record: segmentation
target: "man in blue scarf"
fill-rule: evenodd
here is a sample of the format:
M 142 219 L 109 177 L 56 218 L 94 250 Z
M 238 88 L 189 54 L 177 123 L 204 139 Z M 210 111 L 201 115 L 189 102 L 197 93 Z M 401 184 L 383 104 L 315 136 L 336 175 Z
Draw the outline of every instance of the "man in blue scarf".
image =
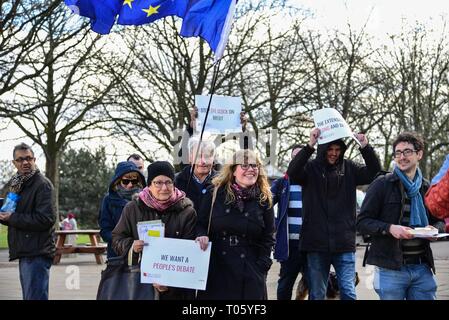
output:
M 434 300 L 436 296 L 437 285 L 432 270 L 435 274 L 434 260 L 430 246 L 430 238 L 424 238 L 416 237 L 412 232 L 413 228 L 424 227 L 435 232 L 444 232 L 444 222 L 430 216 L 423 202 L 424 195 L 429 187 L 429 182 L 423 178 L 418 165 L 423 156 L 424 148 L 424 142 L 418 134 L 410 132 L 404 132 L 397 137 L 393 144 L 393 155 L 395 163 L 395 167 L 393 172 L 379 177 L 371 184 L 366 194 L 357 223 L 357 227 L 360 233 L 372 235 L 372 243 L 367 256 L 367 263 L 377 266 L 374 278 L 374 287 L 381 300 Z

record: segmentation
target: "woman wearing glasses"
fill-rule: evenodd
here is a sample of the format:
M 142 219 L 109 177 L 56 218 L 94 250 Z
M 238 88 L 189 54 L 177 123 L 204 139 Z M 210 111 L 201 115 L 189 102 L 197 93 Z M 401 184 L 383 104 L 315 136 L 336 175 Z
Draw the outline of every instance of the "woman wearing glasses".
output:
M 148 166 L 148 175 L 147 180 L 148 186 L 141 191 L 138 198 L 128 203 L 125 207 L 121 218 L 112 233 L 113 243 L 114 250 L 120 255 L 124 255 L 133 249 L 133 264 L 138 264 L 139 255 L 143 249 L 144 241 L 139 239 L 137 227 L 137 223 L 141 221 L 160 220 L 164 223 L 165 231 L 164 236 L 168 238 L 191 239 L 195 239 L 196 212 L 191 201 L 186 197 L 184 192 L 174 187 L 174 168 L 169 162 L 163 161 L 157 161 Z M 168 287 L 152 284 L 159 293 L 160 300 L 170 300 L 174 299 L 179 300 L 194 299 L 194 290 Z
M 266 284 L 266 275 L 272 263 L 270 256 L 272 247 L 274 243 L 274 217 L 271 192 L 265 171 L 258 156 L 252 150 L 239 150 L 234 154 L 232 163 L 225 165 L 219 175 L 213 179 L 214 191 L 211 190 L 200 209 L 197 230 L 197 240 L 204 251 L 207 247 L 210 240 L 212 244 L 206 291 L 198 291 L 198 299 L 223 300 L 256 300 L 267 299 Z M 217 196 L 213 201 L 215 192 Z
M 124 206 L 131 200 L 133 195 L 141 191 L 145 184 L 145 179 L 137 167 L 133 162 L 127 161 L 125 162 L 120 162 L 117 166 L 113 177 L 110 183 L 108 194 L 103 199 L 99 217 L 100 234 L 104 241 L 108 243 L 107 252 L 107 258 L 109 259 L 118 255 L 113 251 L 111 243 L 112 241 L 112 231 L 118 222 L 122 213 Z

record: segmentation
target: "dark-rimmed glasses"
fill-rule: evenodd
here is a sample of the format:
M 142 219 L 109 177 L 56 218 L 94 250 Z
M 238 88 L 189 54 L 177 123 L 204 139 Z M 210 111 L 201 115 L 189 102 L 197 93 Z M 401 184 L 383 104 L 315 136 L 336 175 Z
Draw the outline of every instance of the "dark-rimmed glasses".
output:
M 405 155 L 404 156 L 404 157 L 408 157 L 413 154 L 413 153 L 418 151 L 419 150 L 406 149 L 402 151 L 398 150 L 393 153 L 393 157 L 396 158 L 400 158 L 401 154 Z
M 30 162 L 35 160 L 35 158 L 30 156 L 26 156 L 28 157 L 19 157 L 16 159 L 13 160 L 19 163 L 23 163 L 25 161 Z
M 168 189 L 172 188 L 174 183 L 172 182 L 174 181 L 169 180 L 167 181 L 152 181 L 152 182 L 155 186 L 156 188 L 161 189 L 164 184 Z
M 252 168 L 253 170 L 257 170 L 259 169 L 259 165 L 257 164 L 240 164 L 241 168 L 245 171 L 250 169 L 248 168 Z

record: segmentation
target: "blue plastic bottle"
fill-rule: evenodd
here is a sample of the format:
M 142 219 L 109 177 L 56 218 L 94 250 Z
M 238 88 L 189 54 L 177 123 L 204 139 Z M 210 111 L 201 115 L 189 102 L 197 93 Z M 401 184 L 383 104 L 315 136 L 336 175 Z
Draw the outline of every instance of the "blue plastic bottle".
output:
M 0 211 L 3 212 L 15 212 L 17 205 L 17 204 L 20 199 L 20 195 L 16 193 L 10 192 L 9 192 L 4 200 L 3 206 L 1 207 Z

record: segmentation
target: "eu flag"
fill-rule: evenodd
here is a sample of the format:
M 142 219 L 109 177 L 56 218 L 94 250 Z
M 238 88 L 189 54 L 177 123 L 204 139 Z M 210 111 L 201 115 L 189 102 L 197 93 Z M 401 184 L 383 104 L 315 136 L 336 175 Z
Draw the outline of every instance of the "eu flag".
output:
M 111 29 L 115 22 L 116 17 L 120 10 L 123 4 L 123 0 L 108 0 L 104 1 L 100 0 L 65 0 L 66 5 L 74 12 L 82 16 L 90 18 L 92 30 L 100 34 L 105 34 L 109 33 Z
M 70 7 L 72 11 L 91 20 L 91 26 L 93 31 L 102 34 L 108 34 L 115 23 L 122 25 L 139 25 L 146 24 L 167 16 L 177 16 L 183 20 L 180 34 L 185 37 L 201 37 L 208 43 L 215 55 L 215 60 L 221 58 L 227 41 L 235 9 L 236 0 L 65 0 L 66 5 Z
M 121 25 L 140 25 L 150 23 L 161 18 L 174 15 L 182 18 L 185 14 L 187 2 L 186 0 L 133 0 L 127 1 L 125 0 L 121 11 L 120 11 L 117 23 Z

